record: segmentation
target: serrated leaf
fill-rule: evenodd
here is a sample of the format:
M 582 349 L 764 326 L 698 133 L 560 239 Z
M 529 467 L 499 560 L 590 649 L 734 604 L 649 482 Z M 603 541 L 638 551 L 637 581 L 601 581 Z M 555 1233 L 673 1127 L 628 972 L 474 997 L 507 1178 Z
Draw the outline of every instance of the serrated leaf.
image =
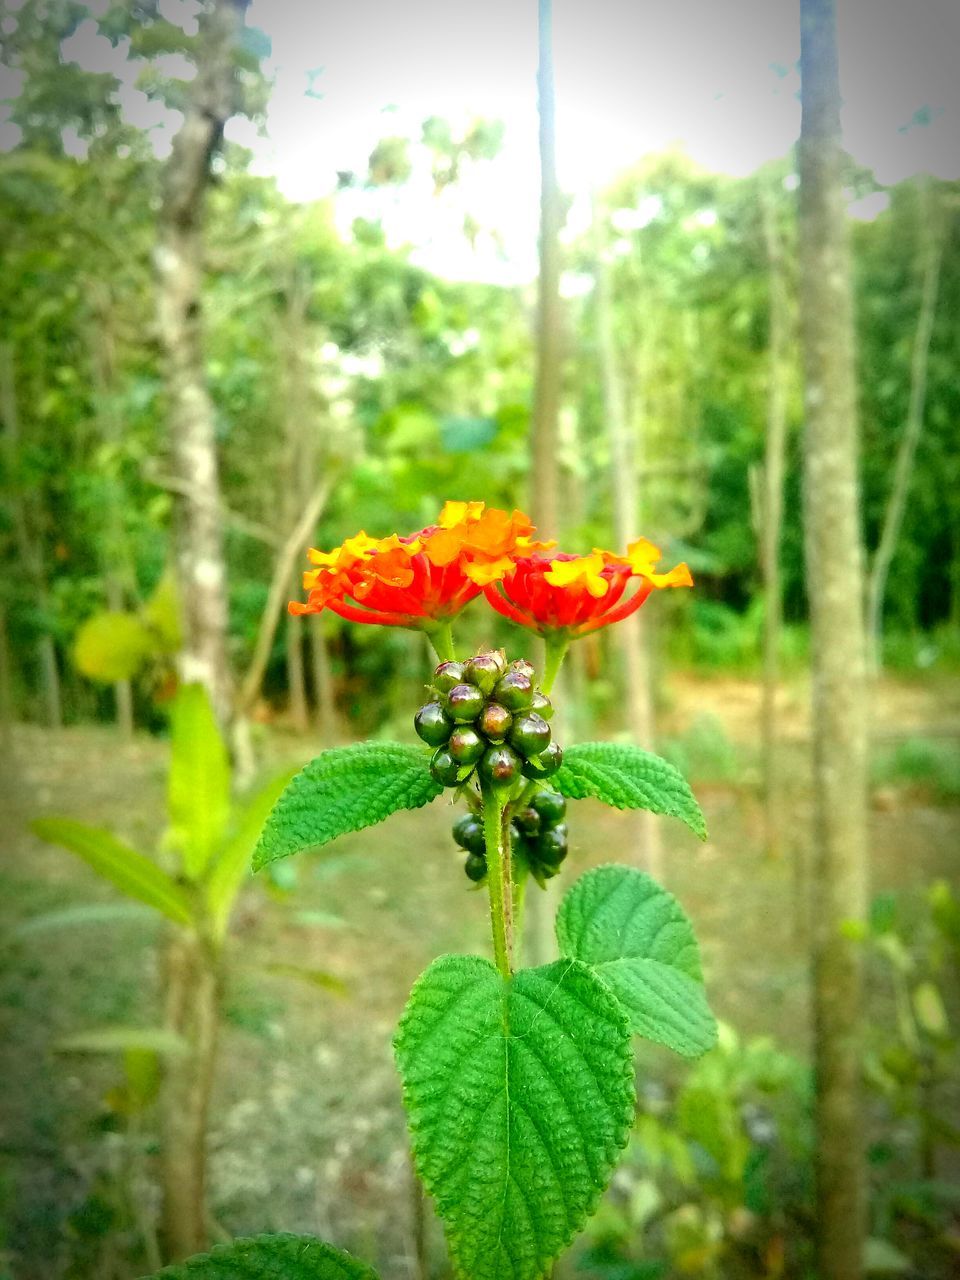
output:
M 603 866 L 585 873 L 567 893 L 558 912 L 556 928 L 560 954 L 583 961 L 606 983 L 622 1006 L 635 1033 L 663 1044 L 686 1057 L 700 1056 L 717 1042 L 717 1026 L 705 996 L 698 947 L 692 926 L 676 899 L 643 872 L 620 866 Z
M 42 839 L 62 846 L 78 856 L 123 893 L 148 905 L 179 924 L 190 924 L 193 919 L 191 902 L 184 890 L 155 864 L 105 830 L 64 818 L 36 819 L 31 825 L 32 831 Z
M 443 788 L 433 780 L 428 767 L 428 753 L 412 745 L 384 742 L 356 744 L 323 752 L 296 775 L 283 792 L 267 820 L 254 853 L 253 864 L 255 871 L 278 859 L 303 850 L 319 847 L 340 835 L 377 824 L 398 810 L 419 808 L 438 796 Z
M 642 809 L 680 819 L 701 839 L 706 839 L 706 827 L 703 815 L 686 781 L 674 766 L 660 757 L 629 744 L 595 742 L 575 745 L 565 750 L 563 762 L 550 784 L 570 799 L 596 798 L 618 809 Z
M 489 962 L 478 957 L 448 956 L 436 960 L 416 983 L 394 1040 L 418 1171 L 443 1220 L 456 1273 L 465 1280 L 538 1280 L 595 1209 L 629 1134 L 635 1108 L 629 1025 L 611 992 L 582 964 L 572 959 L 521 971 L 507 982 Z
M 188 684 L 179 688 L 171 717 L 172 745 L 168 787 L 168 806 L 175 845 L 181 850 L 184 872 L 194 881 L 202 876 L 225 833 L 230 811 L 230 765 L 225 745 L 205 689 L 200 684 Z
M 227 840 L 210 869 L 206 879 L 204 890 L 214 936 L 221 940 L 226 932 L 231 912 L 241 885 L 250 871 L 253 851 L 267 817 L 290 781 L 290 774 L 286 772 L 271 780 L 250 798 L 239 813 L 232 836 Z
M 312 1236 L 285 1234 L 276 1234 L 240 1239 L 154 1273 L 156 1280 L 280 1280 L 378 1280 L 377 1273 L 367 1264 Z

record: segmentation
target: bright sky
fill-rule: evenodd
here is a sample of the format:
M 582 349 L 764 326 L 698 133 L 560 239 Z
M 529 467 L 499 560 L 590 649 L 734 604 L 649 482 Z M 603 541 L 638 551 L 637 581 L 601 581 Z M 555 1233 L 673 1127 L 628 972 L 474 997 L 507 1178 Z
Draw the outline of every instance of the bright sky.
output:
M 507 127 L 503 149 L 495 161 L 464 170 L 457 188 L 436 199 L 425 171 L 403 194 L 347 192 L 337 202 L 345 225 L 359 212 L 381 213 L 392 241 L 418 244 L 418 258 L 440 274 L 513 280 L 535 272 L 538 183 L 536 91 L 537 4 L 529 0 L 251 0 L 246 21 L 268 34 L 273 49 L 263 68 L 273 81 L 265 138 L 243 119 L 231 121 L 227 135 L 253 149 L 255 171 L 275 175 L 285 196 L 305 201 L 331 192 L 339 168 L 363 173 L 376 139 L 395 132 L 417 138 L 424 118 L 437 114 L 465 126 L 473 116 L 502 119 Z M 580 198 L 573 211 L 584 208 L 591 190 L 645 154 L 679 141 L 701 165 L 730 174 L 744 174 L 791 149 L 799 130 L 799 0 L 554 0 L 558 162 L 562 187 Z M 919 171 L 960 178 L 960 0 L 838 0 L 845 144 L 886 185 Z M 158 152 L 167 146 L 172 122 L 128 83 L 123 96 L 131 119 L 154 130 Z M 94 69 L 117 69 L 116 53 L 83 27 L 65 46 L 65 54 Z M 506 242 L 506 262 L 488 239 L 467 254 L 460 228 L 464 208 Z M 188 25 L 197 6 L 190 0 L 161 0 L 161 12 Z M 919 111 L 929 123 L 911 124 Z

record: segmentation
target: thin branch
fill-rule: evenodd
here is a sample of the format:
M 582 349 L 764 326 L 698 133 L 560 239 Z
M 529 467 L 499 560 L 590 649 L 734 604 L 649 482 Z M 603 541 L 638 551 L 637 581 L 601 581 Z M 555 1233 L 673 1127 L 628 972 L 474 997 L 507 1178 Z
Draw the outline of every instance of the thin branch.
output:
M 334 484 L 335 476 L 328 473 L 316 486 L 296 524 L 278 554 L 249 669 L 240 687 L 237 699 L 237 714 L 243 716 L 258 696 L 272 647 L 288 582 L 298 554 L 306 543 L 327 502 Z

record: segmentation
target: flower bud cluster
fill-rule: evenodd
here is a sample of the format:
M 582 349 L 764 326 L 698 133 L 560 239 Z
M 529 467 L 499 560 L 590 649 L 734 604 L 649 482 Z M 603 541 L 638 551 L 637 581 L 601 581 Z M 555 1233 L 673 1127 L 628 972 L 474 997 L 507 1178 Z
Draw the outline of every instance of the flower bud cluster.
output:
M 533 877 L 543 886 L 545 881 L 557 875 L 568 852 L 568 833 L 565 821 L 566 801 L 562 795 L 547 788 L 533 793 L 525 806 L 513 814 L 512 825 L 515 852 L 524 855 Z
M 558 873 L 568 851 L 567 828 L 565 823 L 566 801 L 559 793 L 544 789 L 535 792 L 523 806 L 514 813 L 511 822 L 511 838 L 513 854 L 524 858 L 533 876 L 541 885 Z M 487 869 L 483 829 L 478 817 L 470 812 L 458 819 L 451 832 L 455 841 L 467 854 L 464 870 L 470 880 L 479 883 L 486 877 Z
M 443 786 L 462 787 L 476 772 L 482 781 L 496 787 L 509 787 L 521 777 L 537 780 L 548 778 L 562 763 L 562 749 L 553 741 L 549 720 L 554 711 L 550 700 L 535 687 L 533 666 L 522 660 L 508 665 L 501 651 L 481 653 L 465 662 L 447 661 L 437 666 L 432 687 L 434 697 L 417 711 L 413 724 L 419 737 L 435 749 L 430 766 L 434 779 Z

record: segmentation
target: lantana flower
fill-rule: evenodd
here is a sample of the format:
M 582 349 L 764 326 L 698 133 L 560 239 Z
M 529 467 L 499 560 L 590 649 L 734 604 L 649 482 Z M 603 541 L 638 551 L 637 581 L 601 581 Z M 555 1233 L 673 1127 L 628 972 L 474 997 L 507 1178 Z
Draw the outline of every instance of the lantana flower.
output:
M 597 548 L 584 557 L 561 553 L 552 556 L 539 552 L 517 557 L 511 570 L 483 588 L 487 599 L 493 608 L 507 618 L 547 638 L 574 639 L 624 619 L 641 607 L 653 589 L 693 585 L 688 567 L 683 562 L 665 574 L 654 571 L 662 555 L 659 549 L 644 538 L 629 544 L 625 556 Z
M 410 535 L 373 538 L 362 531 L 329 553 L 311 549 L 308 555 L 313 568 L 304 574 L 305 603 L 293 601 L 287 606 L 293 615 L 319 613 L 325 608 L 350 621 L 415 628 L 431 632 L 445 625 L 487 586 L 511 570 L 516 556 L 536 553 L 552 545 L 531 540 L 534 527 L 526 514 L 516 510 L 511 514 L 478 502 L 446 502 L 436 523 Z

